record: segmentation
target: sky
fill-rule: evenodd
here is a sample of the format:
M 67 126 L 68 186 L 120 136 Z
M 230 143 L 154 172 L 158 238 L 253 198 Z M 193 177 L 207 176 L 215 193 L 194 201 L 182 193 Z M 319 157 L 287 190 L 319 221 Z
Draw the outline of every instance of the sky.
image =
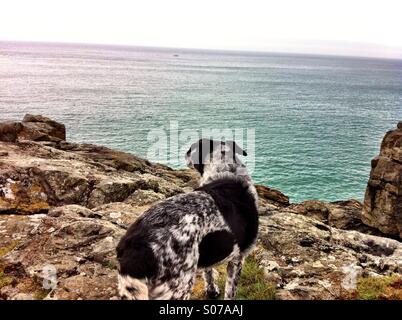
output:
M 395 58 L 402 58 L 402 0 L 275 0 L 197 0 L 63 0 L 0 0 L 0 40 L 114 44 L 163 47 L 216 49 L 260 51 L 327 54 Z

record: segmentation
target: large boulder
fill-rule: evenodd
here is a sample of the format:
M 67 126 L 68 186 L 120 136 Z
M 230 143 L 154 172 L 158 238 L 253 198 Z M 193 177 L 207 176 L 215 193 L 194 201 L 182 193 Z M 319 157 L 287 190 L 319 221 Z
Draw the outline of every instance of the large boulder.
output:
M 382 232 L 388 235 L 402 238 L 402 120 L 398 125 L 397 129 L 387 132 L 382 142 L 379 156 L 375 157 L 371 163 L 371 171 L 365 195 L 362 219 L 365 224 L 377 228 Z
M 0 141 L 9 142 L 16 142 L 21 140 L 44 141 L 53 141 L 57 142 L 66 140 L 66 129 L 64 125 L 48 118 L 38 115 L 34 115 L 26 114 L 22 122 L 6 122 L 0 124 Z
M 66 130 L 65 125 L 46 117 L 39 115 L 33 115 L 27 114 L 23 119 L 22 123 L 25 129 L 28 134 L 27 139 L 30 140 L 40 140 L 44 141 L 49 140 L 66 140 Z

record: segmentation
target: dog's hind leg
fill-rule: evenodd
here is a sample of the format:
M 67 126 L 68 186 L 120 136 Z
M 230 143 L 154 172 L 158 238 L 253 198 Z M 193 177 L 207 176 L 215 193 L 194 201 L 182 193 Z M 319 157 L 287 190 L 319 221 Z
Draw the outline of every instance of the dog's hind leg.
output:
M 237 254 L 233 259 L 228 262 L 227 269 L 227 277 L 225 287 L 225 295 L 224 299 L 227 300 L 231 300 L 235 299 L 236 292 L 244 260 L 244 258 L 241 254 Z
M 216 283 L 215 275 L 216 271 L 212 268 L 208 268 L 204 270 L 203 275 L 205 283 L 205 291 L 208 298 L 212 299 L 216 299 L 219 295 L 220 294 L 219 289 Z
M 169 285 L 171 288 L 173 294 L 172 295 L 171 299 L 174 300 L 186 300 L 190 299 L 192 291 L 196 276 L 196 267 L 191 270 L 189 270 L 180 274 L 180 278 L 172 281 L 170 281 Z

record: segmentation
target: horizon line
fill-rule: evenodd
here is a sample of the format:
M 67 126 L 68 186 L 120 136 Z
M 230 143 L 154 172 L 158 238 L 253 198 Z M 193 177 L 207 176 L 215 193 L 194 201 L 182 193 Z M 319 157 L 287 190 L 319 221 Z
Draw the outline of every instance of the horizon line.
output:
M 112 47 L 145 48 L 156 49 L 179 50 L 192 50 L 201 51 L 218 52 L 241 53 L 269 54 L 311 56 L 331 57 L 350 58 L 355 58 L 383 60 L 391 60 L 402 61 L 402 57 L 367 56 L 361 55 L 335 54 L 326 53 L 306 52 L 285 51 L 251 49 L 231 49 L 211 48 L 189 47 L 184 47 L 164 46 L 133 44 L 111 43 L 85 42 L 60 41 L 48 40 L 4 40 L 0 39 L 0 43 L 24 43 L 29 44 L 70 45 L 105 46 Z

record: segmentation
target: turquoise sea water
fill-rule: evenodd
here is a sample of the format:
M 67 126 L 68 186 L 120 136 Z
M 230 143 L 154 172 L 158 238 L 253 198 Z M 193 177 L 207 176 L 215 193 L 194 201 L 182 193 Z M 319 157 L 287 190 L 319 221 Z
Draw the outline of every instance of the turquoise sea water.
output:
M 373 59 L 317 56 L 162 49 L 125 47 L 14 43 L 0 42 L 0 119 L 21 119 L 25 113 L 36 113 L 50 116 L 66 124 L 69 141 L 101 144 L 146 157 L 150 142 L 146 141 L 150 129 L 169 128 L 170 121 L 177 121 L 180 130 L 191 129 L 243 128 L 255 130 L 255 169 L 252 175 L 256 181 L 279 189 L 296 201 L 311 199 L 334 200 L 353 198 L 362 199 L 370 170 L 370 160 L 378 153 L 381 140 L 386 131 L 396 127 L 397 121 L 402 119 L 402 61 Z M 170 163 L 175 166 L 185 166 L 181 164 Z

